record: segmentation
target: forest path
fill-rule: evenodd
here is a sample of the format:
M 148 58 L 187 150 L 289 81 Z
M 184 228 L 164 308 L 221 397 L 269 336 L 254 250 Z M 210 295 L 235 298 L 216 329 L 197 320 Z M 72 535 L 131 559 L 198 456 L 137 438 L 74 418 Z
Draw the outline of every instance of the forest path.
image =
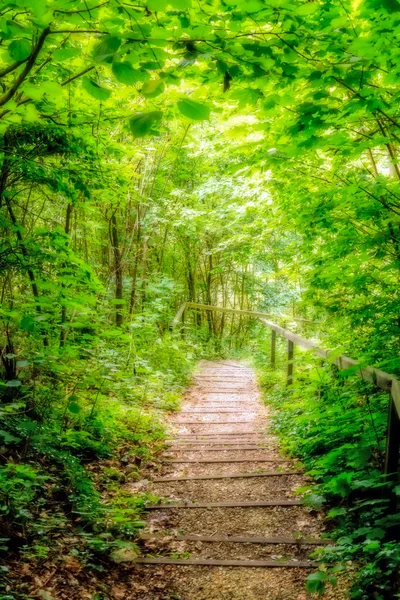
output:
M 315 569 L 307 555 L 319 545 L 318 538 L 322 532 L 321 517 L 302 505 L 293 491 L 307 484 L 307 480 L 292 460 L 285 459 L 280 453 L 277 439 L 269 432 L 268 409 L 262 405 L 253 370 L 236 361 L 222 360 L 217 362 L 201 361 L 180 413 L 171 418 L 171 440 L 168 452 L 164 456 L 161 472 L 153 475 L 148 490 L 166 500 L 151 508 L 148 532 L 142 536 L 143 552 L 136 569 L 140 580 L 158 582 L 163 590 L 136 596 L 144 600 L 162 599 L 191 600 L 304 600 L 314 597 L 305 592 L 304 584 L 307 574 Z M 167 506 L 170 502 L 177 503 L 177 507 Z

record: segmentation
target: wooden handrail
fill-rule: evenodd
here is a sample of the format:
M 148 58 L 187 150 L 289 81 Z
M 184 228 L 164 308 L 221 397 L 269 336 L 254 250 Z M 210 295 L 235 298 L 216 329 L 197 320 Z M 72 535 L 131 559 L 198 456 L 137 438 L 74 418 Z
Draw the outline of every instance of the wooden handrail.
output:
M 184 302 L 180 306 L 171 324 L 171 328 L 175 327 L 182 318 L 184 322 L 186 309 L 193 309 L 222 312 L 254 317 L 270 329 L 272 334 L 271 341 L 271 365 L 275 368 L 276 340 L 276 334 L 288 340 L 288 367 L 287 384 L 291 384 L 293 380 L 293 355 L 294 345 L 297 345 L 338 366 L 341 370 L 354 369 L 354 373 L 364 379 L 375 384 L 379 388 L 389 392 L 389 412 L 385 464 L 385 475 L 397 473 L 400 447 L 400 380 L 394 376 L 374 367 L 366 366 L 351 358 L 344 355 L 336 356 L 334 351 L 323 349 L 315 342 L 292 332 L 269 320 L 273 315 L 255 311 L 242 310 L 188 302 Z M 282 316 L 281 319 L 303 322 L 312 322 L 305 320 Z
M 315 323 L 314 321 L 293 317 L 287 315 L 283 315 L 279 316 L 266 313 L 262 312 L 243 310 L 239 309 L 235 309 L 224 307 L 217 307 L 209 305 L 190 302 L 186 302 L 181 305 L 179 310 L 181 310 L 183 305 L 185 305 L 185 308 L 191 308 L 195 309 L 213 311 L 231 313 L 240 314 L 245 316 L 277 318 L 278 317 L 288 321 L 295 321 L 305 323 Z M 182 315 L 182 311 L 179 317 Z
M 392 390 L 392 385 L 394 380 L 398 381 L 395 376 L 387 373 L 376 368 L 365 366 L 353 359 L 344 355 L 336 356 L 334 352 L 320 347 L 314 342 L 289 331 L 278 325 L 265 319 L 260 319 L 266 326 L 288 340 L 301 347 L 311 351 L 318 356 L 336 365 L 342 370 L 358 367 L 360 368 L 354 371 L 361 377 L 366 380 L 376 384 L 380 388 L 384 390 Z M 400 393 L 396 400 L 396 405 L 400 413 Z M 334 355 L 331 360 L 330 354 Z

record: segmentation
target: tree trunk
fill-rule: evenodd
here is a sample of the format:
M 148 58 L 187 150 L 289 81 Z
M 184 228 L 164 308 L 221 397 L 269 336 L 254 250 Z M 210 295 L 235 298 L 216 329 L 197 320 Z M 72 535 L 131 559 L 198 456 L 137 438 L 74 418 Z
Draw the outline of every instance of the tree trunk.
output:
M 110 221 L 110 234 L 114 259 L 115 285 L 115 299 L 122 302 L 116 304 L 115 322 L 118 327 L 122 326 L 123 320 L 122 306 L 123 292 L 122 266 L 121 257 L 121 253 L 119 245 L 118 229 L 116 214 L 114 211 Z
M 63 326 L 65 324 L 67 316 L 67 311 L 66 306 L 63 305 L 61 309 L 61 320 L 60 343 L 60 347 L 63 347 L 65 344 L 66 335 L 66 331 Z M 64 231 L 67 236 L 69 235 L 71 227 L 71 219 L 73 208 L 72 202 L 67 205 L 66 213 Z M 65 297 L 65 296 L 62 290 L 61 297 L 62 301 Z M 66 285 L 62 284 L 62 289 L 63 291 Z M 65 264 L 62 265 L 65 267 Z M 68 246 L 68 240 L 67 243 Z

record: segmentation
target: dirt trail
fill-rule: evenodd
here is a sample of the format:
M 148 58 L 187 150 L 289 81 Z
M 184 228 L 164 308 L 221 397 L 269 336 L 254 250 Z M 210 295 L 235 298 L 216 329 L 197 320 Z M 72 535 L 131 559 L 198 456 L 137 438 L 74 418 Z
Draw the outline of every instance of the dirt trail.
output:
M 277 440 L 268 429 L 268 409 L 260 404 L 260 397 L 253 370 L 235 361 L 202 361 L 180 412 L 171 419 L 171 443 L 160 471 L 152 474 L 152 482 L 147 489 L 163 499 L 163 503 L 178 502 L 177 508 L 153 508 L 150 513 L 149 527 L 144 537 L 141 561 L 145 563 L 155 560 L 163 564 L 140 564 L 135 567 L 141 580 L 151 578 L 155 581 L 168 581 L 163 592 L 138 594 L 138 598 L 145 600 L 161 599 L 180 600 L 305 600 L 313 597 L 305 592 L 304 583 L 307 574 L 316 569 L 310 562 L 309 554 L 319 546 L 318 540 L 323 532 L 320 515 L 297 503 L 296 488 L 307 485 L 307 480 L 293 460 L 287 460 L 280 454 Z M 198 560 L 239 562 L 240 566 L 199 566 Z M 271 506 L 253 506 L 258 502 L 270 501 Z M 231 506 L 206 506 L 210 504 L 230 503 Z M 342 597 L 337 589 L 331 597 Z M 186 507 L 199 502 L 200 507 Z M 185 561 L 195 561 L 194 566 Z

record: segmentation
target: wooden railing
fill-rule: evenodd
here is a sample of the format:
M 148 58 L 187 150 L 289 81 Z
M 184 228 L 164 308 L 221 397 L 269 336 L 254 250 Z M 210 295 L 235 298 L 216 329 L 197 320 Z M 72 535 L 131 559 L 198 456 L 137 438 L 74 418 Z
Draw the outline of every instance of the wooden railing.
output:
M 387 432 L 384 473 L 388 476 L 393 476 L 397 477 L 399 469 L 400 431 L 400 381 L 394 376 L 378 369 L 360 364 L 355 360 L 344 355 L 337 356 L 335 352 L 321 348 L 318 344 L 286 329 L 270 320 L 276 316 L 260 312 L 227 308 L 189 302 L 183 302 L 179 308 L 171 324 L 173 330 L 180 322 L 185 323 L 185 317 L 187 309 L 222 312 L 252 317 L 258 320 L 271 330 L 271 365 L 274 369 L 276 365 L 276 340 L 278 335 L 286 339 L 288 344 L 287 351 L 287 384 L 291 385 L 293 381 L 294 357 L 294 346 L 296 345 L 310 351 L 319 357 L 335 365 L 340 369 L 351 369 L 354 374 L 366 380 L 375 384 L 377 388 L 388 391 L 389 395 L 388 425 Z M 311 323 L 313 322 L 283 315 L 279 319 L 295 321 L 302 323 Z

